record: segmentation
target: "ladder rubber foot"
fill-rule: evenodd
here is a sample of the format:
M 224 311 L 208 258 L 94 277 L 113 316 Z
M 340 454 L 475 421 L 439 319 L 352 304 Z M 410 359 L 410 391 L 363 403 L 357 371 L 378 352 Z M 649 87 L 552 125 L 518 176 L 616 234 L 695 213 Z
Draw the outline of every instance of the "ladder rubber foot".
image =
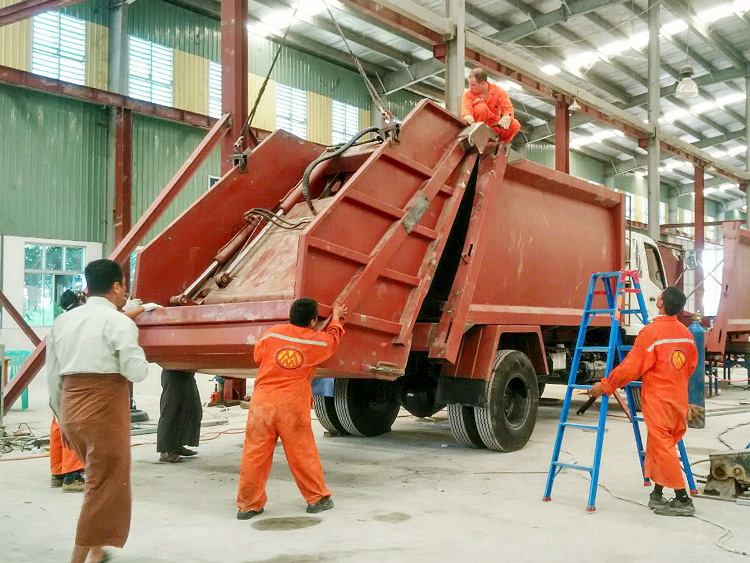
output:
M 697 489 L 691 489 L 690 492 L 690 494 L 694 496 L 695 495 L 699 494 Z
M 596 511 L 596 507 L 594 506 L 588 506 L 586 509 L 587 512 L 594 512 Z
M 551 501 L 551 497 L 550 496 L 546 496 L 542 498 L 543 503 L 544 502 L 548 502 Z
M 645 479 L 644 482 L 644 486 L 649 487 L 647 486 L 651 486 L 651 482 L 650 479 Z

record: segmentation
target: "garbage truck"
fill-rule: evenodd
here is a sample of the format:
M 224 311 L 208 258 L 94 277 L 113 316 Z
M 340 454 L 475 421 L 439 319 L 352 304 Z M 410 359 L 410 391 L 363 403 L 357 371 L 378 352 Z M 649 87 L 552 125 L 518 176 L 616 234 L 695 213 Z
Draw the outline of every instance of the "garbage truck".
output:
M 194 371 L 234 378 L 252 378 L 257 371 L 252 352 L 257 339 L 272 325 L 288 321 L 291 302 L 307 296 L 318 300 L 322 325 L 336 304 L 347 304 L 346 333 L 334 356 L 319 368 L 315 377 L 333 379 L 333 385 L 313 398 L 315 413 L 324 428 L 342 435 L 375 436 L 389 431 L 402 407 L 416 416 L 429 416 L 446 407 L 452 436 L 466 446 L 509 452 L 524 447 L 534 428 L 541 391 L 548 382 L 565 382 L 591 273 L 616 270 L 637 263 L 647 304 L 652 307 L 667 281 L 656 243 L 641 234 L 626 233 L 623 194 L 504 152 L 492 130 L 481 122 L 470 127 L 435 103 L 423 100 L 399 125 L 365 130 L 340 147 L 322 147 L 279 130 L 273 133 L 137 253 L 133 294 L 169 306 L 138 318 L 140 340 L 148 359 L 166 368 Z M 576 375 L 582 383 L 602 376 L 605 357 L 589 352 Z M 588 341 L 606 340 L 607 328 L 594 324 Z M 636 335 L 640 326 L 627 326 L 626 335 Z

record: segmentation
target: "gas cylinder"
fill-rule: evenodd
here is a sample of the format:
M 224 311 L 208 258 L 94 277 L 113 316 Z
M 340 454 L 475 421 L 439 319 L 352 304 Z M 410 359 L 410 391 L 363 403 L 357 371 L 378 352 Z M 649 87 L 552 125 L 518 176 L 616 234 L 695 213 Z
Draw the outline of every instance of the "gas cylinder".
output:
M 694 317 L 689 329 L 692 334 L 696 344 L 698 352 L 698 362 L 695 370 L 689 380 L 688 392 L 689 396 L 689 403 L 701 407 L 705 407 L 705 332 L 697 317 Z M 691 428 L 705 428 L 705 419 L 699 422 L 690 424 Z

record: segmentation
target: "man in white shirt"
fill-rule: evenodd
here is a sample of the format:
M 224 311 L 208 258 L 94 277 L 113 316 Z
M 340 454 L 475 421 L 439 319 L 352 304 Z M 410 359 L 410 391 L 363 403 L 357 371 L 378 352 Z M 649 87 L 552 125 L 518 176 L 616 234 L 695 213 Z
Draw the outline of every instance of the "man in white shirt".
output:
M 47 340 L 47 372 L 50 395 L 50 406 L 60 422 L 63 437 L 85 463 L 86 489 L 78 522 L 75 545 L 71 563 L 98 562 L 110 559 L 102 546 L 122 547 L 129 534 L 131 508 L 130 483 L 130 425 L 129 382 L 138 382 L 146 379 L 148 366 L 144 353 L 138 344 L 138 330 L 134 322 L 120 311 L 127 301 L 122 267 L 112 260 L 96 260 L 86 266 L 85 275 L 90 296 L 86 304 L 58 317 Z

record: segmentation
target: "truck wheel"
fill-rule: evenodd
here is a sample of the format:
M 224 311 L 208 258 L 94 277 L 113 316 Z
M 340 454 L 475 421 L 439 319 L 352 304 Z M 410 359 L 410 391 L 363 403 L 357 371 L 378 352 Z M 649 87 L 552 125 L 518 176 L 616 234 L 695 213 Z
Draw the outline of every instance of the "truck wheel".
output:
M 496 451 L 509 452 L 521 449 L 528 441 L 534 429 L 537 414 L 539 399 L 538 383 L 533 365 L 527 356 L 521 352 L 513 350 L 500 350 L 497 354 L 492 375 L 487 384 L 487 406 L 473 408 L 478 431 L 487 449 Z
M 389 432 L 398 414 L 400 406 L 395 397 L 393 385 L 383 381 L 371 379 L 342 379 L 335 379 L 334 388 L 335 410 L 342 425 L 348 433 L 357 436 L 376 436 Z
M 455 440 L 468 447 L 481 449 L 485 447 L 477 428 L 473 410 L 473 407 L 468 407 L 458 404 L 449 404 L 447 408 L 449 421 L 451 432 Z
M 328 431 L 335 434 L 349 434 L 340 421 L 335 409 L 335 401 L 333 397 L 329 397 L 313 395 L 313 405 L 316 416 L 321 425 Z

